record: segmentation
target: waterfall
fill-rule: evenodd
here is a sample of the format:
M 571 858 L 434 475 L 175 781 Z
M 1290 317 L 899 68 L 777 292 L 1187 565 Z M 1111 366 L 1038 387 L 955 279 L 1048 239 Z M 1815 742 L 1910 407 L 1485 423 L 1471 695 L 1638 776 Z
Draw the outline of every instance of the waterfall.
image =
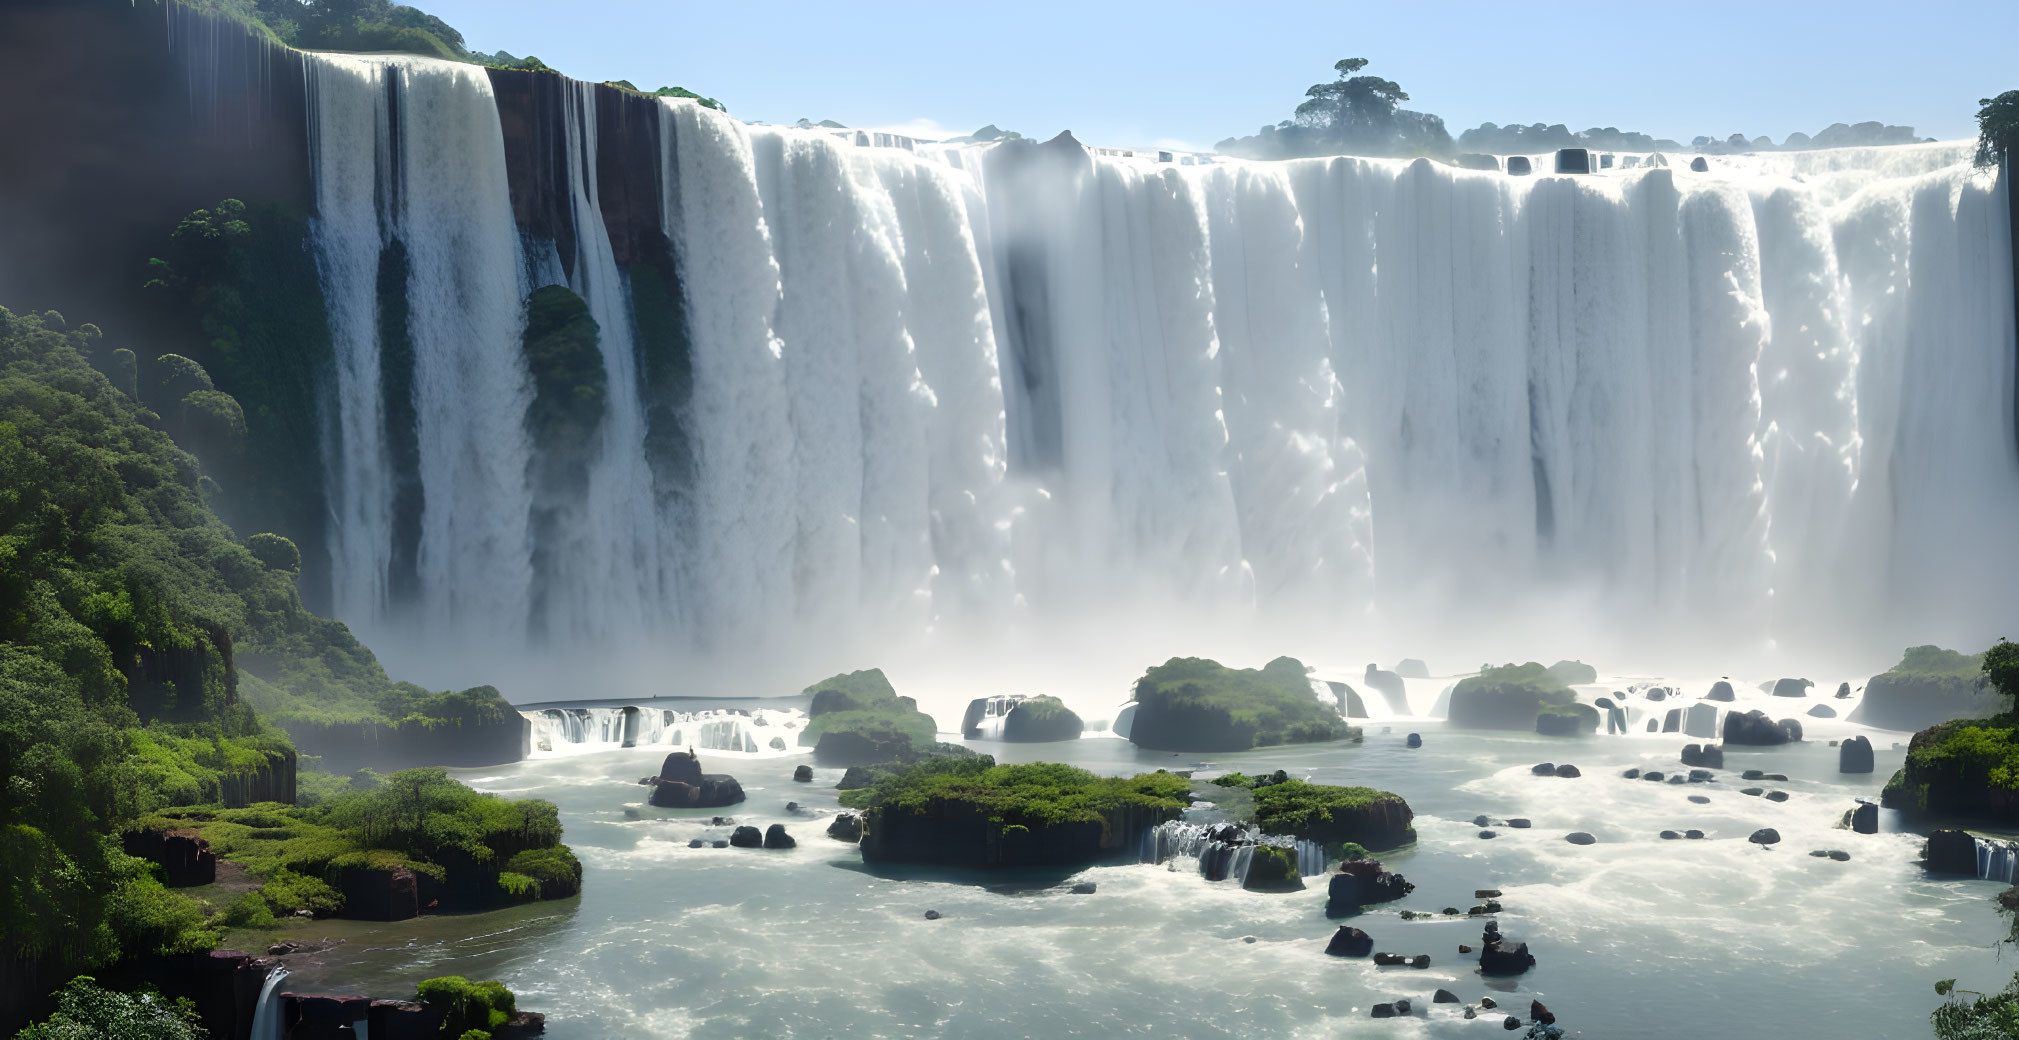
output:
M 2019 883 L 2019 848 L 2019 844 L 1977 837 L 1976 842 L 1976 876 L 1980 879 L 1994 880 L 2007 884 Z
M 557 108 L 530 110 L 565 157 L 552 184 L 508 184 L 497 99 L 479 70 L 424 59 L 312 56 L 316 241 L 338 354 L 329 473 L 338 613 L 423 671 L 446 650 L 519 656 L 551 648 L 700 654 L 833 646 L 869 649 L 1152 609 L 1177 621 L 1315 636 L 1364 621 L 1370 636 L 1483 627 L 1518 638 L 1585 621 L 1627 643 L 1821 640 L 1942 626 L 1967 643 L 2018 603 L 1963 576 L 2017 555 L 2002 531 L 2019 508 L 2004 199 L 1958 143 L 1730 158 L 1708 175 L 1664 167 L 1525 179 L 1419 162 L 1346 158 L 1183 166 L 1054 144 L 878 147 L 869 136 L 747 126 L 701 105 L 561 81 Z M 551 525 L 529 524 L 528 374 L 518 343 L 524 293 L 557 280 L 588 302 L 609 387 L 583 490 Z M 653 384 L 636 285 L 606 213 L 655 224 L 679 290 L 676 393 Z M 566 248 L 514 226 L 511 191 L 552 192 Z M 605 133 L 612 106 L 646 106 L 655 135 Z M 618 167 L 649 169 L 657 198 L 610 194 Z
M 1305 877 L 1322 876 L 1328 866 L 1323 846 L 1313 841 L 1260 834 L 1232 824 L 1208 824 L 1167 821 L 1147 830 L 1141 840 L 1138 861 L 1150 864 L 1171 864 L 1174 870 L 1179 862 L 1192 862 L 1207 881 L 1233 880 L 1245 882 L 1254 847 L 1263 844 L 1294 849 L 1299 873 Z
M 535 757 L 634 747 L 665 746 L 674 750 L 686 748 L 758 756 L 794 754 L 802 750 L 798 742 L 808 719 L 798 710 L 759 709 L 748 712 L 712 709 L 690 712 L 636 706 L 522 710 L 532 730 Z
M 290 974 L 285 968 L 276 966 L 269 971 L 257 1000 L 249 1034 L 249 1040 L 282 1040 L 283 1034 L 282 1011 L 278 996 L 278 985 Z

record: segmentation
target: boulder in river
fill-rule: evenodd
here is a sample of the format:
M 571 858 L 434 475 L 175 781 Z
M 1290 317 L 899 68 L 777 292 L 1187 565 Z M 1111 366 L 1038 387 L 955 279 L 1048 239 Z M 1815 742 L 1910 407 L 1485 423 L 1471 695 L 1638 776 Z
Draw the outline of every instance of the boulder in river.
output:
M 1550 776 L 1554 774 L 1556 767 L 1554 763 L 1545 762 L 1539 763 L 1531 767 L 1531 774 L 1538 776 Z
M 1701 173 L 1709 171 L 1709 166 L 1704 156 L 1697 156 L 1692 159 L 1690 166 L 1691 171 Z
M 1326 911 L 1327 917 L 1342 917 L 1356 915 L 1366 906 L 1401 899 L 1415 888 L 1401 875 L 1385 871 L 1377 860 L 1345 861 L 1328 880 L 1328 894 Z
M 1594 844 L 1596 840 L 1594 836 L 1586 832 L 1573 832 L 1566 835 L 1565 840 L 1572 844 L 1586 846 Z
M 1703 699 L 1708 701 L 1719 702 L 1731 702 L 1735 700 L 1735 692 L 1729 681 L 1721 680 L 1714 683 Z
M 1070 887 L 1069 892 L 1077 895 L 1088 895 L 1097 893 L 1097 883 L 1089 881 L 1075 883 Z
M 1807 717 L 1830 719 L 1837 718 L 1837 711 L 1826 704 L 1815 704 L 1806 713 Z
M 1771 695 L 1777 697 L 1806 697 L 1808 689 L 1814 686 L 1813 681 L 1803 678 L 1780 678 L 1774 684 Z
M 763 839 L 763 848 L 777 850 L 796 848 L 796 841 L 787 832 L 782 823 L 772 823 L 765 832 Z
M 762 832 L 753 826 L 744 825 L 736 828 L 729 839 L 731 846 L 741 848 L 759 848 L 763 846 L 764 840 Z
M 1724 769 L 1724 752 L 1721 745 L 1711 744 L 1693 744 L 1684 746 L 1680 757 L 1683 764 L 1712 769 Z
M 1774 746 L 1802 740 L 1802 730 L 1799 721 L 1788 719 L 1776 721 L 1761 711 L 1756 709 L 1742 713 L 1734 711 L 1726 714 L 1723 726 L 1723 742 L 1728 745 Z
M 1872 745 L 1867 737 L 1860 735 L 1845 740 L 1839 747 L 1839 772 L 1850 774 L 1868 774 L 1874 771 L 1874 759 Z
M 1556 1018 L 1550 1010 L 1538 1000 L 1532 1000 L 1529 1015 L 1530 1021 L 1546 1025 L 1555 1025 Z
M 1528 829 L 1531 825 L 1531 821 L 1526 818 L 1511 818 L 1505 823 L 1508 827 L 1516 829 Z
M 1407 735 L 1405 743 L 1408 748 L 1420 748 L 1422 745 L 1422 739 L 1419 733 L 1412 732 Z
M 1767 800 L 1777 802 L 1785 802 L 1789 800 L 1790 796 L 1788 792 L 1776 789 L 1766 792 L 1765 797 Z
M 1554 775 L 1559 778 L 1577 778 L 1581 776 L 1581 773 L 1575 765 L 1565 763 L 1555 766 Z
M 1455 994 L 1448 990 L 1440 988 L 1434 992 L 1433 999 L 1433 1003 L 1460 1003 L 1459 999 Z
M 862 835 L 862 817 L 858 812 L 845 811 L 835 816 L 826 833 L 831 838 L 850 843 L 858 843 Z
M 1536 962 L 1526 943 L 1510 940 L 1497 931 L 1485 932 L 1479 960 L 1481 974 L 1506 976 L 1523 974 L 1534 966 Z
M 1861 802 L 1849 814 L 1851 828 L 1855 833 L 1866 834 L 1875 834 L 1878 830 L 1878 805 L 1870 802 Z
M 792 779 L 796 782 L 811 782 L 813 778 L 812 771 L 810 765 L 802 764 L 795 768 Z
M 1684 832 L 1685 839 L 1690 840 L 1701 840 L 1706 838 L 1705 832 L 1697 829 L 1689 829 Z
M 695 755 L 688 751 L 677 751 L 666 756 L 658 777 L 646 778 L 652 787 L 649 802 L 654 806 L 664 808 L 697 808 L 726 806 L 744 801 L 744 792 L 735 778 L 725 774 L 704 774 Z
M 1367 933 L 1351 926 L 1340 926 L 1328 942 L 1324 952 L 1328 955 L 1346 957 L 1367 957 L 1372 951 L 1372 939 Z
M 1711 800 L 1708 796 L 1700 795 L 1691 795 L 1687 797 L 1689 801 L 1696 804 L 1708 804 Z
M 1666 733 L 1677 732 L 1681 731 L 1684 708 L 1670 708 L 1666 713 L 1662 721 L 1660 731 Z
M 1841 683 L 1835 695 L 1836 699 L 1849 699 L 1852 695 L 1852 688 L 1847 681 Z
M 1960 874 L 1974 877 L 1977 873 L 1977 840 L 1967 832 L 1953 829 L 1938 829 L 1930 833 L 1926 844 L 1925 865 L 1930 872 Z
M 1772 828 L 1761 828 L 1752 833 L 1747 839 L 1752 843 L 1765 847 L 1777 844 L 1782 840 L 1778 831 Z

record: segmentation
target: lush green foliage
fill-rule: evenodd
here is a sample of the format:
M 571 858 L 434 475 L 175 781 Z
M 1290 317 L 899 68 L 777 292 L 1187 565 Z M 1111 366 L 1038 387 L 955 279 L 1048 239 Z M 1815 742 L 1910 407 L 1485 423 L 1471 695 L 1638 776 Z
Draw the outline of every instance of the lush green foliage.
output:
M 2019 645 L 2003 639 L 1981 655 L 1982 670 L 1986 681 L 2002 695 L 2019 704 Z
M 598 343 L 599 329 L 584 300 L 564 285 L 548 285 L 534 290 L 527 298 L 524 332 L 524 345 L 535 394 L 526 416 L 526 427 L 537 443 L 559 443 L 578 453 L 589 444 L 603 417 L 607 392 L 607 377 Z
M 71 980 L 57 995 L 57 1009 L 49 1019 L 16 1033 L 15 1040 L 200 1040 L 207 1035 L 198 1022 L 193 1008 L 186 999 L 170 1003 L 155 992 L 128 994 L 101 989 L 91 977 L 80 976 Z
M 1567 704 L 1575 695 L 1552 670 L 1536 662 L 1528 662 L 1521 664 L 1507 664 L 1500 666 L 1483 666 L 1479 674 L 1462 679 L 1454 689 L 1454 694 L 1476 689 L 1484 689 L 1497 693 L 1526 693 L 1534 697 L 1540 704 Z
M 1161 771 L 1128 778 L 1102 777 L 1075 767 L 1058 764 L 995 765 L 989 755 L 970 758 L 934 758 L 886 777 L 871 787 L 843 793 L 842 803 L 848 807 L 917 815 L 931 814 L 934 804 L 959 803 L 975 806 L 1001 827 L 1020 826 L 1028 828 L 1105 819 L 1107 814 L 1132 806 L 1175 812 L 1188 805 L 1190 785 L 1186 779 Z
M 1595 668 L 1580 661 L 1562 660 L 1546 669 L 1549 676 L 1565 686 L 1596 683 L 1597 673 Z
M 1343 787 L 1311 784 L 1301 780 L 1291 779 L 1254 788 L 1257 824 L 1267 833 L 1312 838 L 1320 837 L 1335 823 L 1385 802 L 1400 801 L 1399 797 L 1391 793 L 1365 787 Z
M 1975 679 L 1983 673 L 1986 654 L 1964 654 L 1931 645 L 1909 647 L 1903 654 L 1901 661 L 1883 675 L 1916 679 Z
M 1233 669 L 1209 659 L 1175 658 L 1149 669 L 1136 683 L 1137 719 L 1132 739 L 1145 746 L 1163 747 L 1167 744 L 1164 719 L 1189 732 L 1208 733 L 1232 749 L 1260 746 L 1356 738 L 1359 732 L 1340 718 L 1336 709 L 1319 702 L 1313 693 L 1303 664 L 1285 656 L 1260 669 Z
M 803 746 L 815 746 L 824 732 L 855 732 L 878 737 L 882 743 L 894 738 L 905 740 L 915 749 L 932 743 L 938 728 L 932 717 L 917 710 L 914 699 L 898 696 L 880 669 L 867 669 L 838 675 L 806 687 L 804 692 L 812 697 L 808 723 L 798 739 Z
M 1976 996 L 1970 1000 L 1952 999 L 1938 1007 L 1930 1016 L 1936 1040 L 2009 1040 L 2019 1036 L 2019 975 L 2015 975 L 2014 980 L 1998 993 Z M 1937 994 L 1952 996 L 1957 993 L 1952 979 L 1936 983 Z
M 1343 153 L 1387 156 L 1448 155 L 1453 142 L 1440 117 L 1399 107 L 1410 96 L 1394 81 L 1360 73 L 1370 62 L 1363 58 L 1346 58 L 1335 63 L 1335 79 L 1310 86 L 1293 119 L 1263 129 L 1254 137 L 1224 140 L 1217 147 L 1222 151 L 1253 158 L 1274 158 Z
M 322 913 L 340 912 L 343 876 L 357 870 L 411 869 L 443 882 L 467 908 L 526 898 L 552 898 L 580 891 L 580 866 L 569 849 L 558 844 L 561 830 L 554 804 L 540 800 L 513 801 L 475 792 L 438 769 L 414 769 L 391 774 L 374 787 L 340 793 L 316 807 L 265 803 L 242 809 L 193 808 L 165 810 L 142 819 L 136 826 L 160 830 L 193 830 L 208 841 L 214 854 L 239 863 L 264 882 L 261 894 L 275 913 L 309 909 Z
M 1980 100 L 1980 110 L 1977 116 L 1980 128 L 1980 136 L 1975 161 L 1979 167 L 1996 165 L 2002 156 L 2008 156 L 2019 151 L 2019 90 L 2009 90 L 1994 97 Z
M 445 1018 L 440 1029 L 440 1034 L 461 1038 L 476 1030 L 484 1035 L 509 1021 L 516 1011 L 514 994 L 497 981 L 474 982 L 462 976 L 446 976 L 422 981 L 417 988 L 417 1000 L 444 1010 Z

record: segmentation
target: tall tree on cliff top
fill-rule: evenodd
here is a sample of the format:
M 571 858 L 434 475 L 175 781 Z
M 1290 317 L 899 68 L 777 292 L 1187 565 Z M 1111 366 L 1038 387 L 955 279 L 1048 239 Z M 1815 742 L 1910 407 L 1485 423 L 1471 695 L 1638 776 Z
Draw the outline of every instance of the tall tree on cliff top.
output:
M 2019 90 L 2009 90 L 1993 98 L 1981 99 L 1978 120 L 1980 127 L 1980 138 L 1975 160 L 1977 166 L 1984 167 L 1995 165 L 2019 149 Z

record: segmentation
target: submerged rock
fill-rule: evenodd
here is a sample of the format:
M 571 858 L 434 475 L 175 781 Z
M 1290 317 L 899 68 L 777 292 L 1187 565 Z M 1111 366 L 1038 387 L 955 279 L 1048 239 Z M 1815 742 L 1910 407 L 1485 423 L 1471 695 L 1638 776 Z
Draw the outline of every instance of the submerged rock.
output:
M 940 920 L 943 916 L 940 911 L 933 909 L 929 909 L 923 914 L 925 920 Z
M 1708 796 L 1700 795 L 1691 795 L 1687 797 L 1690 802 L 1698 804 L 1708 804 L 1711 800 Z
M 1074 883 L 1069 890 L 1070 894 L 1082 895 L 1095 894 L 1097 890 L 1096 883 L 1088 881 Z
M 1516 829 L 1526 829 L 1532 826 L 1530 819 L 1525 818 L 1510 818 L 1506 824 L 1508 827 Z
M 1790 796 L 1788 792 L 1779 789 L 1766 792 L 1765 797 L 1767 800 L 1777 802 L 1787 802 Z

